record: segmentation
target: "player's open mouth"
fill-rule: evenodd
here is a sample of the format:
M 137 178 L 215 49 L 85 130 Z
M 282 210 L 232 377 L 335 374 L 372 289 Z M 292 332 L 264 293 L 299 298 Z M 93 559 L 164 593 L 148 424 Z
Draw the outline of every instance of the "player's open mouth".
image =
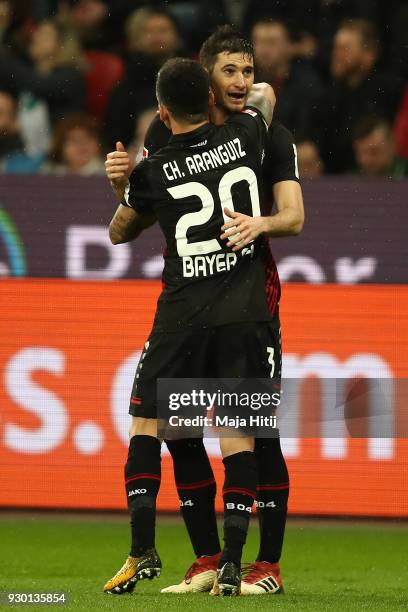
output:
M 234 92 L 230 92 L 232 93 L 228 93 L 228 97 L 233 100 L 237 102 L 242 102 L 245 100 L 246 94 L 244 93 Z

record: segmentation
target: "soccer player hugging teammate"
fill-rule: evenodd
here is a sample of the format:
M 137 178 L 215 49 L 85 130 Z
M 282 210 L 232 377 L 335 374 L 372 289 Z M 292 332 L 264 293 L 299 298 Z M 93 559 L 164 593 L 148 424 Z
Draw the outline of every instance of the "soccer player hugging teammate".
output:
M 262 255 L 264 259 L 266 293 L 274 330 L 273 344 L 274 376 L 280 376 L 281 354 L 279 310 L 280 285 L 276 266 L 266 236 L 285 236 L 298 234 L 303 224 L 303 205 L 296 164 L 296 151 L 291 134 L 275 119 L 269 128 L 265 149 L 262 177 L 264 195 L 261 201 L 261 214 L 267 216 L 254 218 L 230 211 L 233 226 L 241 228 L 241 243 L 233 249 L 243 248 L 242 233 L 247 232 L 246 241 L 260 233 L 264 235 L 265 245 Z M 184 579 L 180 584 L 165 588 L 163 592 L 192 592 L 210 590 L 218 563 L 220 550 L 214 510 L 215 484 L 213 473 L 201 438 L 166 441 L 173 459 L 175 476 L 182 512 L 197 559 L 188 570 Z M 279 566 L 286 521 L 289 480 L 285 461 L 281 451 L 279 438 L 255 439 L 255 452 L 258 480 L 256 505 L 260 529 L 260 549 L 255 563 L 251 564 L 242 579 L 241 594 L 279 593 L 282 585 Z M 199 59 L 209 72 L 216 105 L 211 110 L 211 121 L 220 126 L 232 113 L 243 109 L 254 80 L 253 53 L 251 45 L 229 26 L 222 26 L 203 45 Z M 108 154 L 107 173 L 120 200 L 126 185 L 126 174 L 129 168 L 129 157 L 119 143 L 116 151 Z M 151 155 L 166 145 L 171 134 L 165 124 L 158 117 L 151 126 L 145 140 L 145 155 Z M 141 223 L 148 224 L 146 219 L 136 223 L 124 222 L 121 241 L 132 240 L 142 230 Z M 201 163 L 193 156 L 191 180 L 199 180 L 199 173 L 195 176 L 195 169 L 200 170 Z M 278 213 L 269 217 L 273 199 L 277 205 Z M 238 149 L 231 150 L 239 155 Z
M 110 230 L 113 241 L 119 243 L 126 234 L 124 229 L 130 222 L 141 229 L 157 219 L 166 239 L 167 251 L 163 276 L 164 288 L 159 299 L 153 327 L 135 375 L 129 411 L 133 414 L 128 459 L 125 469 L 126 486 L 131 522 L 132 544 L 130 554 L 123 567 L 104 587 L 110 594 L 131 591 L 139 579 L 160 575 L 161 562 L 155 549 L 155 525 L 156 499 L 160 484 L 160 442 L 157 436 L 157 379 L 161 377 L 185 377 L 189 378 L 269 376 L 271 368 L 268 350 L 275 333 L 265 291 L 265 274 L 262 255 L 265 245 L 261 237 L 250 239 L 250 245 L 235 252 L 233 244 L 241 244 L 235 231 L 227 232 L 229 241 L 220 239 L 220 227 L 224 224 L 226 205 L 248 216 L 261 216 L 258 186 L 267 128 L 272 119 L 274 96 L 270 86 L 263 84 L 251 93 L 251 107 L 244 112 L 233 114 L 223 126 L 217 127 L 209 122 L 209 105 L 213 100 L 208 73 L 198 62 L 177 58 L 165 63 L 158 75 L 157 90 L 161 119 L 171 128 L 173 135 L 166 146 L 137 166 L 131 175 L 129 187 L 111 223 Z M 241 555 L 247 534 L 251 509 L 256 496 L 257 472 L 253 437 L 220 437 L 220 446 L 225 465 L 224 502 L 224 548 L 220 555 L 213 593 L 217 595 L 239 595 L 241 583 Z

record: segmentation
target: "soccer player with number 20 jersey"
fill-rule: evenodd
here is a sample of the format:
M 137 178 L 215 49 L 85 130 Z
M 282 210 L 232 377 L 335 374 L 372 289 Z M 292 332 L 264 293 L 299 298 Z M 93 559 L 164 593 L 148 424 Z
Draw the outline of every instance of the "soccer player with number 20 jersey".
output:
M 172 193 L 173 203 L 180 208 L 183 201 L 182 182 L 206 182 L 208 174 L 219 177 L 211 184 L 209 209 L 197 202 L 209 200 L 204 192 L 194 194 L 196 206 L 191 209 L 194 220 L 181 217 L 179 247 L 182 253 L 178 269 L 169 252 L 166 258 L 164 281 L 172 271 L 196 288 L 184 304 L 183 322 L 187 328 L 201 325 L 209 313 L 220 331 L 225 326 L 225 312 L 240 313 L 241 320 L 250 323 L 251 316 L 263 317 L 265 304 L 260 298 L 266 296 L 275 376 L 280 374 L 280 336 L 278 306 L 280 292 L 278 275 L 267 240 L 257 239 L 260 235 L 289 235 L 299 233 L 303 222 L 303 207 L 297 174 L 295 150 L 292 137 L 283 126 L 274 120 L 269 129 L 264 148 L 263 177 L 258 181 L 261 193 L 259 213 L 253 200 L 249 210 L 235 202 L 236 187 L 233 174 L 221 177 L 235 163 L 247 163 L 247 150 L 232 137 L 209 148 L 201 132 L 196 142 L 189 143 L 189 137 L 172 138 L 170 144 L 177 152 L 162 171 Z M 165 592 L 191 592 L 210 589 L 219 563 L 220 551 L 214 511 L 215 484 L 211 468 L 201 439 L 167 441 L 174 462 L 175 476 L 183 515 L 197 557 L 181 584 L 166 588 Z M 257 511 L 260 522 L 260 549 L 257 561 L 248 568 L 242 580 L 242 594 L 281 592 L 279 564 L 285 524 L 288 492 L 288 475 L 278 439 L 256 439 L 254 452 L 257 474 Z M 253 82 L 253 63 L 252 50 L 245 41 L 230 28 L 224 26 L 204 43 L 200 59 L 209 71 L 217 105 L 212 110 L 212 121 L 222 124 L 232 112 L 242 110 Z M 173 331 L 177 331 L 181 345 L 174 346 L 174 355 L 187 354 L 199 361 L 204 356 L 197 353 L 197 346 L 184 345 L 177 310 L 176 291 L 169 283 L 159 305 L 156 322 L 160 326 L 164 308 L 168 310 Z M 221 186 L 223 191 L 234 193 L 234 201 L 226 206 L 220 240 L 228 243 L 227 252 L 211 251 L 215 217 L 210 206 L 217 207 Z M 149 205 L 157 195 L 154 188 L 143 203 L 145 213 L 136 225 L 124 220 L 120 238 L 115 237 L 115 227 L 110 226 L 113 241 L 126 241 L 132 239 L 155 218 Z M 123 178 L 129 164 L 128 156 L 118 145 L 118 151 L 108 155 L 107 173 L 117 193 L 123 195 L 124 185 Z M 162 122 L 155 119 L 145 140 L 149 156 L 167 144 L 170 133 Z M 259 279 L 245 274 L 254 256 L 263 260 L 263 286 L 257 297 L 250 295 Z M 196 226 L 206 214 L 205 233 L 201 252 L 190 251 L 200 228 Z M 225 271 L 238 283 L 228 292 L 218 277 Z M 267 214 L 272 189 L 279 212 L 273 216 L 261 216 Z M 200 282 L 205 278 L 209 279 L 209 301 L 205 300 L 199 290 Z M 134 391 L 131 407 L 136 415 L 141 406 L 139 392 Z M 219 342 L 219 360 L 229 361 L 223 348 L 226 342 Z M 185 164 L 178 163 L 179 149 L 186 149 Z M 251 372 L 238 375 L 259 376 L 259 370 L 252 364 Z M 184 372 L 178 376 L 191 377 L 191 369 L 186 362 Z M 225 300 L 224 314 L 215 307 L 219 300 Z M 144 356 L 144 362 L 154 346 L 149 344 Z M 155 392 L 153 382 L 140 382 L 151 386 L 151 398 Z M 242 347 L 242 340 L 237 336 L 235 349 Z M 148 179 L 141 174 L 138 188 Z M 202 337 L 200 347 L 210 340 Z M 165 354 L 156 349 L 159 360 Z M 262 376 L 271 375 L 265 371 Z

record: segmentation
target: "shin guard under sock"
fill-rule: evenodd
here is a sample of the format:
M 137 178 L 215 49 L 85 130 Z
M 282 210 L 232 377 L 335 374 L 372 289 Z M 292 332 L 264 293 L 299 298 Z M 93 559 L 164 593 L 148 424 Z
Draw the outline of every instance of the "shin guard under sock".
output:
M 287 516 L 287 505 L 289 493 L 289 476 L 285 460 L 281 450 L 279 437 L 269 439 L 255 439 L 255 455 L 257 463 L 258 476 L 257 499 L 256 503 L 260 529 L 260 547 L 257 560 L 273 563 L 278 562 L 281 556 Z
M 220 569 L 224 563 L 233 561 L 240 568 L 242 550 L 246 540 L 253 503 L 256 495 L 257 473 L 254 452 L 244 451 L 229 456 L 223 460 L 225 468 L 225 478 L 223 491 L 224 507 L 224 547 L 219 565 Z
M 156 437 L 144 435 L 135 435 L 130 439 L 128 458 L 125 468 L 125 483 L 129 513 L 130 512 L 132 541 L 130 555 L 134 557 L 140 557 L 146 550 L 155 546 L 156 498 L 159 490 L 161 477 L 161 443 Z
M 220 552 L 220 545 L 217 527 L 214 503 L 216 491 L 216 484 L 211 466 L 203 442 L 201 438 L 170 440 L 166 442 L 174 463 L 174 474 L 180 502 L 181 512 L 196 556 L 211 556 Z

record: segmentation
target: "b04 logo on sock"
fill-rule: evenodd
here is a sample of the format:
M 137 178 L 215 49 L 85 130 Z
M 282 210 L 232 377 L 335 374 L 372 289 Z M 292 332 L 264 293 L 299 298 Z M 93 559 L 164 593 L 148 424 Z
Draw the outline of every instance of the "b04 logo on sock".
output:
M 275 508 L 277 507 L 274 501 L 267 502 L 265 505 L 265 502 L 255 500 L 255 506 L 258 508 L 265 508 L 263 507 Z
M 252 512 L 252 510 L 251 506 L 247 507 L 246 508 L 244 504 L 236 504 L 232 502 L 227 502 L 226 505 L 226 509 L 230 510 L 235 509 L 242 511 L 246 511 L 250 513 Z
M 181 500 L 179 500 L 180 502 L 180 507 L 189 506 L 193 506 L 194 504 L 192 500 L 190 499 L 189 499 L 185 501 Z

